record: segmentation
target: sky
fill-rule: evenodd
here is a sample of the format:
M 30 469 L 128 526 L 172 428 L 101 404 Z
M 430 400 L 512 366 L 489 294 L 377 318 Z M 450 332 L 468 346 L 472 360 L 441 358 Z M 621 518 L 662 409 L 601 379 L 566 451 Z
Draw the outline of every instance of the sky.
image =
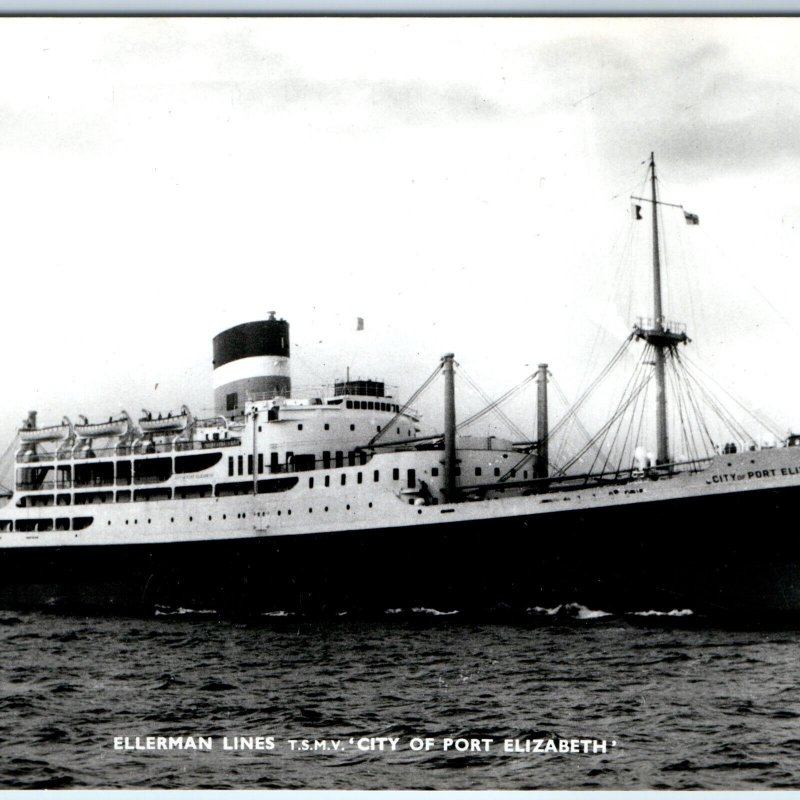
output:
M 97 419 L 125 410 L 174 410 L 186 402 L 198 416 L 212 410 L 211 340 L 217 332 L 273 311 L 291 323 L 293 381 L 299 391 L 350 374 L 383 379 L 406 399 L 449 351 L 489 396 L 497 396 L 546 361 L 565 394 L 573 399 L 616 350 L 638 315 L 651 315 L 649 222 L 632 223 L 630 195 L 646 191 L 646 160 L 655 151 L 662 198 L 700 215 L 700 226 L 685 226 L 680 210 L 664 207 L 666 315 L 689 325 L 691 356 L 750 408 L 766 413 L 781 430 L 800 430 L 800 380 L 793 360 L 798 342 L 800 181 L 800 19 L 161 18 L 101 19 L 2 18 L 0 26 L 0 253 L 3 265 L 4 392 L 0 396 L 0 443 L 9 442 L 28 409 L 37 409 L 42 425 L 82 414 Z M 440 427 L 438 396 L 420 400 L 428 425 Z M 533 392 L 519 403 L 517 424 L 531 428 Z M 458 395 L 462 414 L 478 407 L 466 388 Z

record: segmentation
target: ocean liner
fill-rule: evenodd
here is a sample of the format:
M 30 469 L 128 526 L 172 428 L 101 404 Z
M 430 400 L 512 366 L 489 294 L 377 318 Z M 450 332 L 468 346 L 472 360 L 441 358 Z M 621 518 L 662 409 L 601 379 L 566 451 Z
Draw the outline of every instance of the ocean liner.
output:
M 550 464 L 546 364 L 534 372 L 538 400 L 537 433 L 526 442 L 464 435 L 456 418 L 455 359 L 445 354 L 434 373 L 443 376 L 444 424 L 440 434 L 424 436 L 411 401 L 401 403 L 381 380 L 342 378 L 327 392 L 298 398 L 291 388 L 289 323 L 274 316 L 226 329 L 213 340 L 214 416 L 199 419 L 185 406 L 176 412 L 121 414 L 102 422 L 79 421 L 40 426 L 33 411 L 20 429 L 14 459 L 14 486 L 0 508 L 0 603 L 5 607 L 40 607 L 151 614 L 157 608 L 213 609 L 222 613 L 370 613 L 425 608 L 443 611 L 528 613 L 572 603 L 612 612 L 692 610 L 704 614 L 800 612 L 800 546 L 792 533 L 800 487 L 800 438 L 792 436 L 770 447 L 714 442 L 710 454 L 673 457 L 668 426 L 668 385 L 689 339 L 683 327 L 667 322 L 662 311 L 656 171 L 652 156 L 649 166 L 650 197 L 633 199 L 652 207 L 654 316 L 635 325 L 628 342 L 643 349 L 640 378 L 614 418 L 644 404 L 645 386 L 655 383 L 655 455 L 636 448 L 626 461 L 586 469 Z

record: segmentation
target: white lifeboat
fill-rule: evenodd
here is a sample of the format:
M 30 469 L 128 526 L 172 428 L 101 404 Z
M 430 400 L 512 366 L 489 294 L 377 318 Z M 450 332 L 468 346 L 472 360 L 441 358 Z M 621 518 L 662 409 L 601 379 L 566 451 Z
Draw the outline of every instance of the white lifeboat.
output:
M 118 419 L 109 418 L 108 422 L 93 423 L 89 423 L 85 416 L 80 418 L 85 421 L 74 425 L 74 431 L 80 438 L 85 439 L 108 436 L 119 436 L 126 432 L 128 425 L 128 421 L 127 417 L 122 417 Z
M 154 417 L 148 412 L 141 418 L 138 421 L 139 426 L 144 433 L 174 433 L 182 431 L 186 428 L 190 420 L 190 416 L 188 412 L 184 407 L 180 414 L 175 415 L 169 414 L 165 417 L 161 415 Z
M 29 443 L 53 441 L 59 441 L 67 438 L 70 432 L 69 424 L 63 423 L 62 424 L 43 427 L 20 428 L 18 432 L 21 441 L 25 443 Z

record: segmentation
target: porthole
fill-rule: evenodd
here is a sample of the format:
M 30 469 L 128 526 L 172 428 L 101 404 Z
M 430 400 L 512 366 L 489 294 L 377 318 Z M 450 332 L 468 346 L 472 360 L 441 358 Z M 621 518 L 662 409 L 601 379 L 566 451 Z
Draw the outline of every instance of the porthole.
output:
M 309 507 L 308 512 L 309 513 L 313 513 L 313 508 Z
M 351 507 L 350 504 L 347 504 L 346 506 L 346 510 L 350 510 Z
M 193 521 L 193 516 L 190 516 L 189 519 L 190 522 Z
M 350 425 L 350 430 L 353 431 L 355 431 L 355 425 L 353 424 Z
M 148 518 L 147 523 L 150 524 L 151 524 L 151 520 L 152 519 Z
M 279 511 L 278 509 L 277 514 L 279 517 L 282 513 L 282 511 L 280 510 Z
M 212 516 L 210 515 L 208 515 L 208 520 L 210 521 L 212 520 Z
M 418 509 L 418 514 L 422 514 L 422 510 L 420 509 Z
M 223 514 L 223 520 L 225 520 L 227 518 L 226 514 Z
M 109 525 L 111 525 L 111 521 L 110 520 L 106 523 Z
M 325 506 L 324 509 L 325 512 L 328 512 L 328 506 Z
M 126 526 L 127 525 L 129 524 L 129 520 L 127 518 L 125 521 Z
M 373 503 L 371 502 L 369 502 L 368 505 L 369 508 L 372 508 L 373 507 Z
M 287 515 L 291 515 L 292 513 L 291 509 L 287 510 Z
M 174 517 L 171 517 L 170 520 L 171 523 L 174 523 Z

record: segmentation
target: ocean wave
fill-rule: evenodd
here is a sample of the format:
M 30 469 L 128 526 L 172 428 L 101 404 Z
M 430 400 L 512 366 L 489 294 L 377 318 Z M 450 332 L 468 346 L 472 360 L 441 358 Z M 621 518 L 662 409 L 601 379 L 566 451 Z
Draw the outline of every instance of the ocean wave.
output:
M 180 607 L 174 609 L 162 606 L 155 606 L 155 616 L 172 616 L 181 615 L 204 616 L 215 616 L 219 614 L 215 609 L 192 609 Z
M 450 616 L 458 614 L 459 610 L 443 611 L 437 609 L 421 607 L 415 607 L 410 610 L 416 614 L 421 614 L 435 616 Z
M 674 609 L 667 612 L 663 611 L 653 610 L 630 612 L 628 613 L 632 616 L 653 617 L 653 616 L 660 617 L 664 616 L 671 617 L 682 617 L 694 615 L 694 611 L 690 609 Z
M 561 604 L 552 608 L 548 608 L 537 606 L 528 608 L 527 613 L 542 616 L 562 617 L 580 620 L 586 620 L 597 619 L 614 615 L 610 612 L 601 610 L 591 609 L 578 603 L 570 603 L 566 604 Z
M 409 613 L 421 615 L 434 616 L 451 616 L 459 614 L 459 610 L 455 610 L 443 611 L 438 609 L 423 607 L 414 607 L 410 609 L 398 608 L 391 608 L 383 610 L 385 615 L 397 615 Z

